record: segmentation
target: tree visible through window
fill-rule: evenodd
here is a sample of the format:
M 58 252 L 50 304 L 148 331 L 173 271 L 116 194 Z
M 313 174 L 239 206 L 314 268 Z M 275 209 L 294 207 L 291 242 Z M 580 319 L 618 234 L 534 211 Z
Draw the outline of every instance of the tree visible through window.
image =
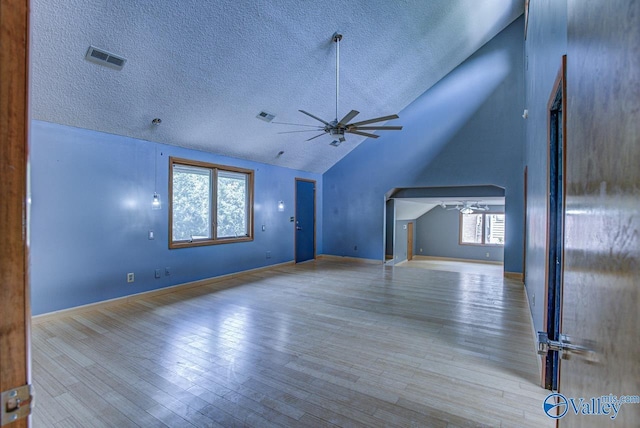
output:
M 460 214 L 460 226 L 459 243 L 469 245 L 504 245 L 505 239 L 505 215 L 502 213 L 473 213 L 471 214 Z
M 253 171 L 242 169 L 174 158 L 171 158 L 170 188 L 170 247 L 174 248 L 251 240 L 253 235 L 253 202 Z
M 235 237 L 247 235 L 247 204 L 248 188 L 247 175 L 242 173 L 223 171 L 218 172 L 218 185 L 217 200 L 218 204 L 217 215 L 217 237 Z

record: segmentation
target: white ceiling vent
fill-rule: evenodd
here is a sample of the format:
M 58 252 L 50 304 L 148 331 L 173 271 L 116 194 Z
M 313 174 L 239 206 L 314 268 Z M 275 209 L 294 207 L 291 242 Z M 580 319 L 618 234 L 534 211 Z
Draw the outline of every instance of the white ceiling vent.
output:
M 271 122 L 275 117 L 275 115 L 273 114 L 268 113 L 264 111 L 262 111 L 258 113 L 257 118 L 263 120 L 267 122 Z
M 85 58 L 90 61 L 95 63 L 109 67 L 117 70 L 121 70 L 127 60 L 123 58 L 111 53 L 93 46 L 90 46 L 86 54 Z

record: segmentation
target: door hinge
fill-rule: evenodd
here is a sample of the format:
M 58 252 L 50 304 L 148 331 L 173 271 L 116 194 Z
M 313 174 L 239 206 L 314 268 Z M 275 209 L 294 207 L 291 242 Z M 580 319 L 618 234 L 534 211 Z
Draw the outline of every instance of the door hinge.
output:
M 0 426 L 4 426 L 18 420 L 26 417 L 31 414 L 31 410 L 34 404 L 34 399 L 31 385 L 24 385 L 1 393 L 1 397 Z
M 539 331 L 538 334 L 538 341 L 537 345 L 538 349 L 538 354 L 545 355 L 550 351 L 555 351 L 560 352 L 561 358 L 566 360 L 571 358 L 572 354 L 580 355 L 588 361 L 591 362 L 598 362 L 598 357 L 596 352 L 589 348 L 571 343 L 571 339 L 567 335 L 563 334 L 560 335 L 560 340 L 556 341 L 550 340 L 547 333 Z

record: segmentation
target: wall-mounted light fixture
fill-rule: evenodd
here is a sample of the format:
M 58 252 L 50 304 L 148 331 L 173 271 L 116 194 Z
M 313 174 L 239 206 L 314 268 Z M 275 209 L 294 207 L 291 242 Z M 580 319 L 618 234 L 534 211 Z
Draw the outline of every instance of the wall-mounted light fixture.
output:
M 160 197 L 155 191 L 153 196 L 152 203 L 152 209 L 156 210 L 161 209 L 161 202 Z
M 285 207 L 284 200 L 283 202 L 282 200 L 278 202 L 278 206 L 277 207 L 279 212 L 283 212 Z
M 154 192 L 152 200 L 152 209 L 155 210 L 160 210 L 161 208 L 161 201 L 160 196 L 157 192 L 157 149 L 156 147 L 154 154 Z M 154 119 L 154 121 L 156 120 L 160 121 L 160 119 Z

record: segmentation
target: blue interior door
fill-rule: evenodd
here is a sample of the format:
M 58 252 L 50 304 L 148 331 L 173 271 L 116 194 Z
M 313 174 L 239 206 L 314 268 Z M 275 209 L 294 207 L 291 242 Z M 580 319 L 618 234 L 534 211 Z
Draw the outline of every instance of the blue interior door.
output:
M 298 263 L 314 259 L 315 257 L 315 181 L 296 179 L 296 196 L 295 235 L 295 262 Z

